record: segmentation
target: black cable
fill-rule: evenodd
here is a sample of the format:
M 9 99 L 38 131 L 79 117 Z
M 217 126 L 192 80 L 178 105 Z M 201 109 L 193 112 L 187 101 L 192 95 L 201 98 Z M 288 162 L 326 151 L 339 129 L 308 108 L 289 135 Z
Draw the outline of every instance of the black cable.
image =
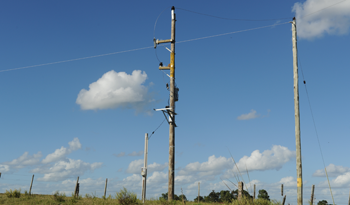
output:
M 292 19 L 293 17 L 280 18 L 274 19 L 243 19 L 229 18 L 221 17 L 208 14 L 197 12 L 181 8 L 179 8 L 177 7 L 176 9 L 184 10 L 185 11 L 198 14 L 207 16 L 215 18 L 227 20 L 242 21 L 272 21 L 286 19 Z
M 160 125 L 155 129 L 149 137 L 148 139 L 150 139 L 153 134 L 157 131 L 164 122 L 166 119 L 164 119 Z

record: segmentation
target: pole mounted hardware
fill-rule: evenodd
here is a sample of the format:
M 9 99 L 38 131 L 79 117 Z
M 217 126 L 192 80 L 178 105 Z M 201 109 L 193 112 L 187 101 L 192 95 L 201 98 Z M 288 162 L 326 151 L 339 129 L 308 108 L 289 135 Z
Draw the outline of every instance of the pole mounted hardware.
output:
M 163 115 L 164 115 L 166 120 L 167 120 L 168 124 L 170 124 L 170 123 L 174 124 L 175 128 L 176 127 L 178 126 L 176 125 L 174 119 L 174 115 L 177 115 L 177 113 L 174 113 L 171 108 L 168 107 L 170 106 L 166 106 L 166 108 L 154 109 L 156 111 L 162 111 Z

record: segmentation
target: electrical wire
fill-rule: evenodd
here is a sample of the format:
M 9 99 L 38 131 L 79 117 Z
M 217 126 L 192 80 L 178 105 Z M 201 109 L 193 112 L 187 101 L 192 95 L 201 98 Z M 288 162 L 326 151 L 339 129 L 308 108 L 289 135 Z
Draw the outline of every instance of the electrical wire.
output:
M 215 18 L 227 20 L 242 21 L 272 21 L 286 19 L 292 19 L 293 17 L 278 18 L 274 19 L 245 19 L 229 18 L 221 17 L 213 15 L 202 13 L 194 11 L 188 10 L 189 9 L 178 8 L 177 6 L 176 10 L 177 9 L 193 13 L 201 15 L 203 15 Z
M 73 59 L 67 60 L 59 61 L 48 63 L 40 64 L 29 66 L 15 68 L 3 70 L 0 70 L 0 74 L 1 72 L 5 72 L 23 69 L 36 67 L 50 65 L 69 62 L 75 61 L 82 60 L 99 57 L 117 54 L 130 52 L 147 49 L 152 48 L 154 48 L 154 46 L 147 46 L 149 47 L 145 47 L 127 50 L 109 53 L 91 56 Z M 265 28 L 272 27 L 289 23 L 290 22 L 284 22 L 286 23 L 282 23 L 265 26 L 248 29 L 237 31 L 226 33 L 214 35 L 203 37 L 192 39 L 180 41 L 176 42 L 178 43 L 182 43 L 199 40 L 216 37 L 232 34 L 238 33 L 255 30 Z
M 165 8 L 158 16 L 155 22 L 154 26 L 154 30 L 153 35 L 155 40 L 155 33 L 157 22 L 162 13 L 167 9 L 171 7 L 170 5 L 169 7 Z M 158 57 L 157 52 L 157 46 L 155 49 L 155 54 L 158 61 L 161 62 Z
M 155 132 L 159 129 L 166 119 L 164 119 L 160 125 L 155 129 L 149 137 L 148 139 L 150 139 Z
M 346 1 L 347 0 L 344 0 L 339 2 L 326 7 L 316 11 L 302 16 L 299 18 L 304 18 L 305 17 L 316 13 L 323 10 L 331 7 Z
M 316 125 L 315 121 L 311 104 L 309 94 L 307 88 L 301 63 L 301 60 L 300 60 L 298 48 L 297 47 L 298 57 L 298 65 L 300 62 L 300 68 L 302 73 L 303 81 L 307 97 L 310 110 L 313 122 L 314 128 L 316 135 L 319 147 L 320 153 L 321 153 L 322 161 L 324 166 L 325 172 L 327 179 L 329 187 L 333 202 L 333 204 L 335 204 L 334 200 L 330 183 L 326 167 L 324 159 L 323 154 L 321 147 L 320 142 Z
M 31 68 L 36 67 L 49 65 L 62 63 L 75 61 L 82 60 L 99 57 L 111 55 L 123 53 L 135 51 L 151 48 L 153 48 L 153 46 L 149 46 L 147 47 L 146 47 L 121 51 L 110 53 L 97 55 L 85 57 L 73 59 L 60 61 L 48 63 L 41 64 L 29 66 L 15 68 L 3 70 L 0 70 L 0 72 L 4 72 L 16 70 L 28 68 Z
M 281 23 L 265 26 L 259 27 L 248 29 L 237 31 L 226 33 L 220 34 L 209 36 L 197 38 L 186 40 L 175 42 L 179 44 L 180 43 L 188 42 L 193 41 L 205 39 L 215 37 L 227 35 L 232 34 L 244 32 L 249 31 L 265 28 L 272 27 L 285 24 L 289 23 L 291 22 L 283 22 L 285 23 Z

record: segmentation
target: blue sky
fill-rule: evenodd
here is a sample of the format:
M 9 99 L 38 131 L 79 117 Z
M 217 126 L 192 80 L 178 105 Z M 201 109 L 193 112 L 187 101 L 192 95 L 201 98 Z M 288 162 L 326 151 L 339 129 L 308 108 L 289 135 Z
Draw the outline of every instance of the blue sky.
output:
M 282 0 L 252 1 L 175 1 L 1 1 L 0 6 L 1 41 L 0 57 L 0 121 L 1 125 L 0 192 L 16 188 L 28 190 L 31 177 L 35 173 L 33 193 L 50 194 L 57 190 L 70 194 L 74 188 L 76 177 L 80 175 L 81 193 L 96 193 L 99 197 L 103 193 L 105 178 L 109 179 L 107 194 L 113 194 L 124 186 L 141 196 L 141 168 L 143 163 L 144 135 L 155 130 L 164 119 L 163 114 L 152 110 L 168 105 L 167 75 L 158 70 L 158 59 L 164 63 L 169 63 L 169 53 L 163 46 L 153 49 L 153 38 L 170 39 L 170 8 L 175 5 L 176 19 L 176 82 L 179 88 L 179 100 L 176 104 L 176 172 L 175 193 L 180 194 L 181 187 L 188 199 L 193 200 L 197 193 L 197 183 L 201 181 L 201 195 L 208 195 L 211 190 L 227 190 L 220 178 L 236 182 L 230 151 L 241 169 L 248 169 L 250 177 L 243 173 L 244 182 L 257 185 L 257 189 L 266 189 L 272 199 L 281 200 L 280 183 L 284 184 L 287 203 L 296 204 L 296 180 L 291 23 L 292 17 L 297 16 L 299 68 L 304 74 L 322 151 L 329 175 L 336 204 L 347 204 L 350 182 L 350 164 L 346 159 L 349 153 L 349 84 L 349 49 L 350 1 L 311 0 L 303 1 Z M 315 185 L 316 202 L 325 199 L 331 202 L 331 198 L 304 85 L 300 71 L 300 101 L 304 196 L 305 204 L 310 197 L 311 185 Z M 167 191 L 168 126 L 165 122 L 149 140 L 149 165 L 147 197 L 156 197 Z M 144 49 L 42 66 L 24 67 L 130 50 L 140 48 Z M 182 41 L 255 28 L 265 26 L 270 27 L 180 43 Z M 244 20 L 228 20 L 197 14 L 186 10 L 227 18 Z M 267 21 L 245 21 L 251 20 L 274 19 Z M 231 189 L 237 189 L 230 183 Z

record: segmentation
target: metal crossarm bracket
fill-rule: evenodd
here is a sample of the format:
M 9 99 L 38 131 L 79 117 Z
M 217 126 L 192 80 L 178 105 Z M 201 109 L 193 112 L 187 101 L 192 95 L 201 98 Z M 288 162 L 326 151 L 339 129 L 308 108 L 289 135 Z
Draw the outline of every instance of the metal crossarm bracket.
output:
M 168 123 L 168 124 L 173 123 L 176 128 L 178 126 L 175 123 L 174 119 L 174 115 L 178 115 L 177 114 L 173 112 L 171 108 L 163 108 L 159 109 L 153 109 L 156 111 L 162 111 L 163 114 Z M 171 119 L 171 120 L 170 122 L 166 114 L 166 112 Z

